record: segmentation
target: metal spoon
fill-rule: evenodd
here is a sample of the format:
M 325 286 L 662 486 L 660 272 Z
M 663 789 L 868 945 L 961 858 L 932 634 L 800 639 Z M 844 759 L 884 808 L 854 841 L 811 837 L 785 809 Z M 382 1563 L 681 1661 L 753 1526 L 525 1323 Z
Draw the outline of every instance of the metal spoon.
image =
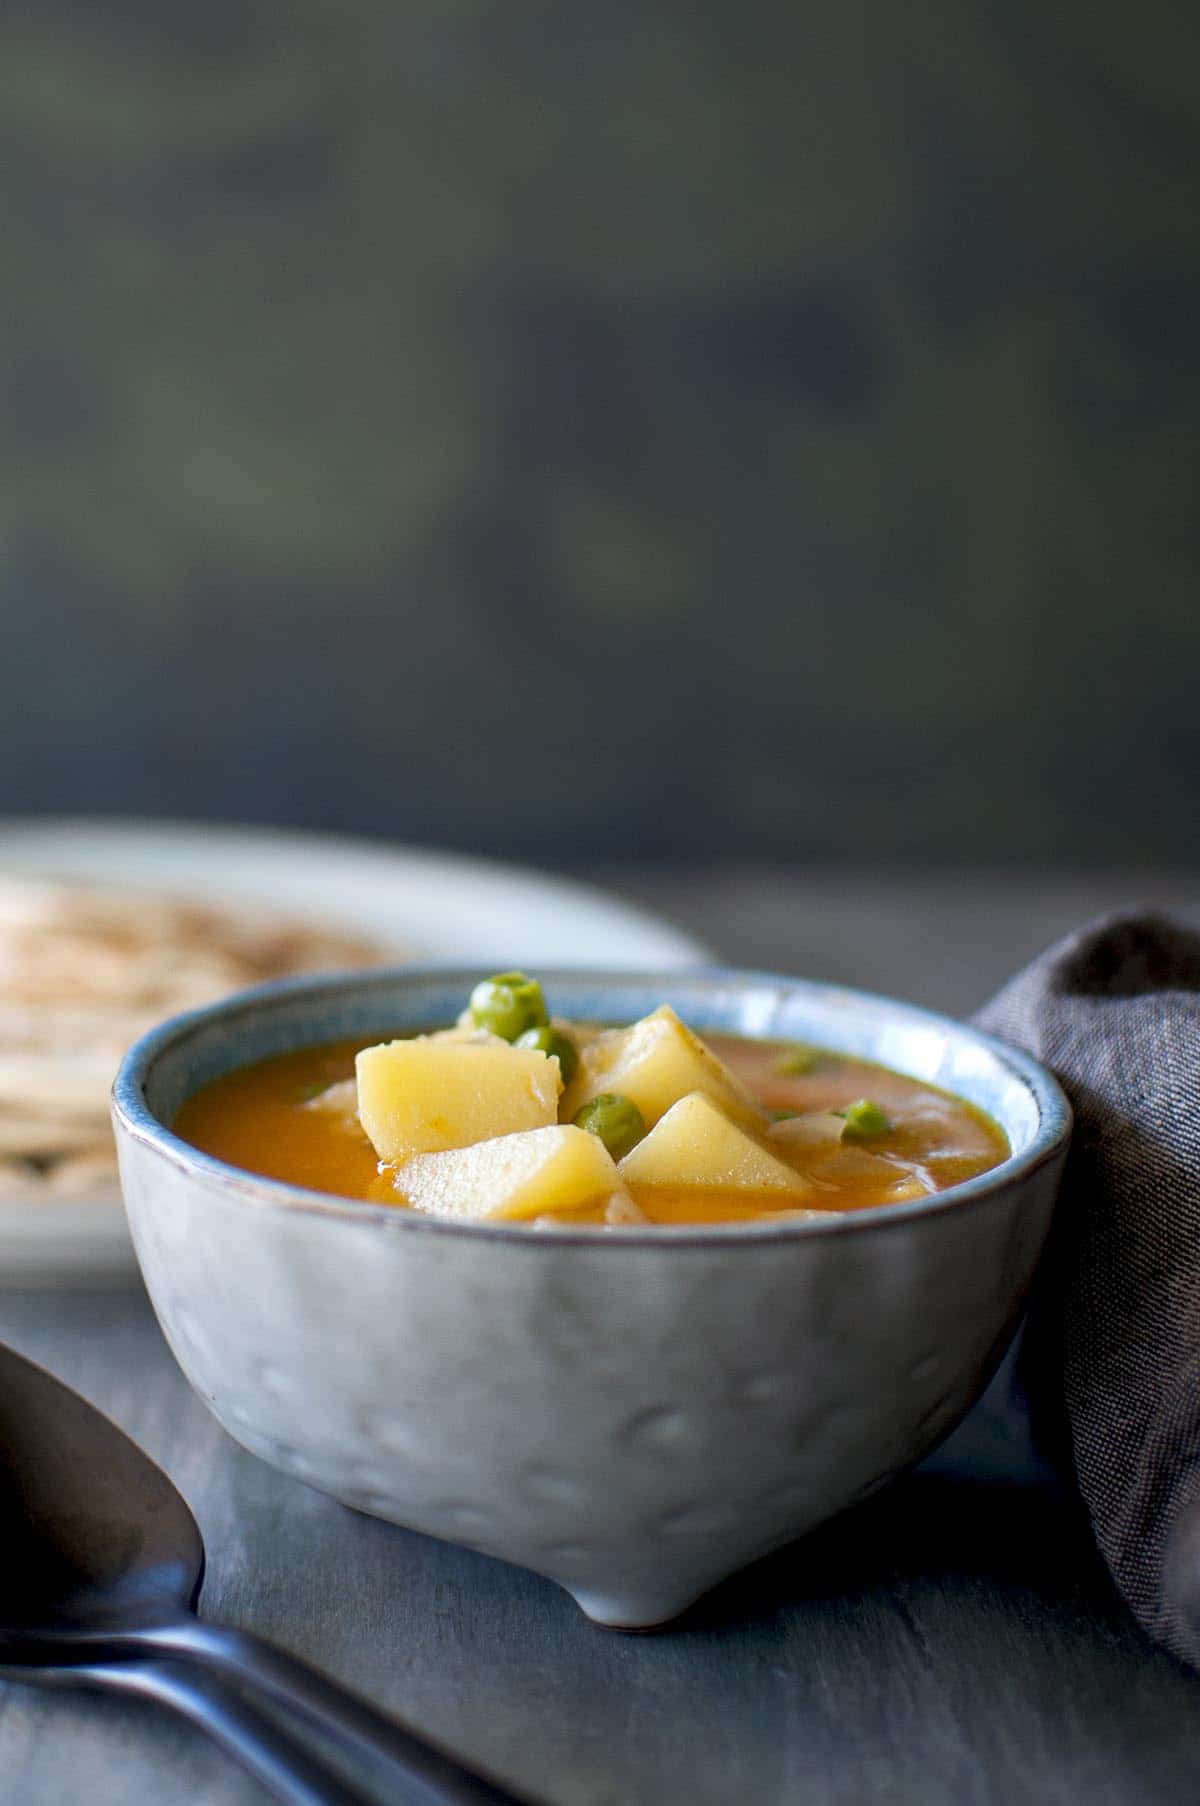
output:
M 522 1806 L 518 1798 L 375 1710 L 298 1660 L 247 1634 L 203 1623 L 194 1615 L 206 1558 L 199 1529 L 185 1501 L 164 1473 L 116 1426 L 50 1374 L 0 1346 L 0 1532 L 8 1557 L 0 1590 L 0 1677 L 36 1683 L 101 1687 L 155 1699 L 198 1723 L 290 1806 L 363 1806 L 364 1799 L 306 1746 L 295 1718 L 387 1768 L 389 1800 L 432 1806 Z M 255 1703 L 264 1699 L 291 1716 L 290 1728 Z

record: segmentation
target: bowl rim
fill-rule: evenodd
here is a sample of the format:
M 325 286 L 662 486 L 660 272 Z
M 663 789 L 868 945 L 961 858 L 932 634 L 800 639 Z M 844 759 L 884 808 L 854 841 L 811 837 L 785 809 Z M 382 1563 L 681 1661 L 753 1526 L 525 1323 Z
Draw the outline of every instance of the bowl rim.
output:
M 158 1060 L 203 1029 L 253 1013 L 277 1000 L 367 991 L 381 985 L 458 982 L 465 992 L 489 973 L 483 968 L 437 962 L 281 978 L 236 992 L 213 1003 L 168 1017 L 140 1037 L 125 1053 L 112 1088 L 112 1115 L 118 1129 L 177 1168 L 218 1182 L 225 1191 L 264 1207 L 326 1217 L 395 1234 L 427 1234 L 502 1242 L 529 1247 L 715 1247 L 809 1240 L 901 1226 L 967 1208 L 1026 1178 L 1064 1154 L 1074 1124 L 1071 1105 L 1053 1073 L 1027 1052 L 946 1014 L 864 989 L 750 968 L 704 965 L 659 972 L 606 968 L 562 967 L 539 972 L 546 984 L 646 985 L 650 990 L 684 984 L 728 989 L 768 986 L 819 999 L 828 995 L 892 1012 L 903 1022 L 965 1037 L 982 1047 L 1028 1086 L 1038 1107 L 1038 1128 L 1029 1146 L 986 1172 L 923 1198 L 817 1217 L 688 1226 L 654 1225 L 567 1227 L 537 1234 L 524 1224 L 461 1221 L 319 1191 L 253 1173 L 207 1153 L 175 1134 L 149 1107 L 145 1089 Z

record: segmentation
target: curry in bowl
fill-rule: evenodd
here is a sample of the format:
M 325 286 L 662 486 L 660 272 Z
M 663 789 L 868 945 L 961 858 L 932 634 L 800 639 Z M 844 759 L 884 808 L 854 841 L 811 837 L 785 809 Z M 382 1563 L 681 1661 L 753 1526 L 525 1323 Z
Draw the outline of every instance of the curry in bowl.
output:
M 515 972 L 481 982 L 455 1025 L 386 1042 L 342 1041 L 291 1051 L 223 1075 L 188 1097 L 175 1120 L 176 1133 L 205 1152 L 248 1171 L 306 1188 L 466 1221 L 525 1223 L 536 1229 L 706 1224 L 813 1217 L 918 1199 L 990 1170 L 1010 1155 L 1004 1131 L 978 1108 L 941 1090 L 864 1060 L 797 1043 L 714 1034 L 701 1041 L 667 1004 L 620 1028 L 550 1017 L 540 983 Z

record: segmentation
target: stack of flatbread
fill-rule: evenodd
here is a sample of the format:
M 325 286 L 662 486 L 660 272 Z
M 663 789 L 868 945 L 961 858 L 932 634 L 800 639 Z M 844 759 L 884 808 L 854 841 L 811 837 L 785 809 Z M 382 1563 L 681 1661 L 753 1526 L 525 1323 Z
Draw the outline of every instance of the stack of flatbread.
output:
M 0 1196 L 54 1199 L 113 1196 L 117 1174 L 109 1123 L 109 1092 L 120 1057 L 135 1038 L 162 1018 L 264 980 L 310 971 L 374 965 L 395 953 L 349 933 L 232 906 L 189 901 L 174 896 L 30 877 L 0 876 Z

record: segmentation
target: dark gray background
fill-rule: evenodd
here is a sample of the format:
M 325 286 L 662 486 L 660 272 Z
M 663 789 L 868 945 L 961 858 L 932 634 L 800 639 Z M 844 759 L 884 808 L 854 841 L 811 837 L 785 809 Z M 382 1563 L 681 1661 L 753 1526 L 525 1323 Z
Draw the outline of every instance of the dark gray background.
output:
M 0 612 L 0 810 L 141 811 L 310 822 L 552 858 L 744 856 L 1187 862 L 1200 857 L 1196 455 L 1200 431 L 1200 11 L 1191 0 L 1068 0 L 608 1 L 356 0 L 9 0 L 0 25 Z

